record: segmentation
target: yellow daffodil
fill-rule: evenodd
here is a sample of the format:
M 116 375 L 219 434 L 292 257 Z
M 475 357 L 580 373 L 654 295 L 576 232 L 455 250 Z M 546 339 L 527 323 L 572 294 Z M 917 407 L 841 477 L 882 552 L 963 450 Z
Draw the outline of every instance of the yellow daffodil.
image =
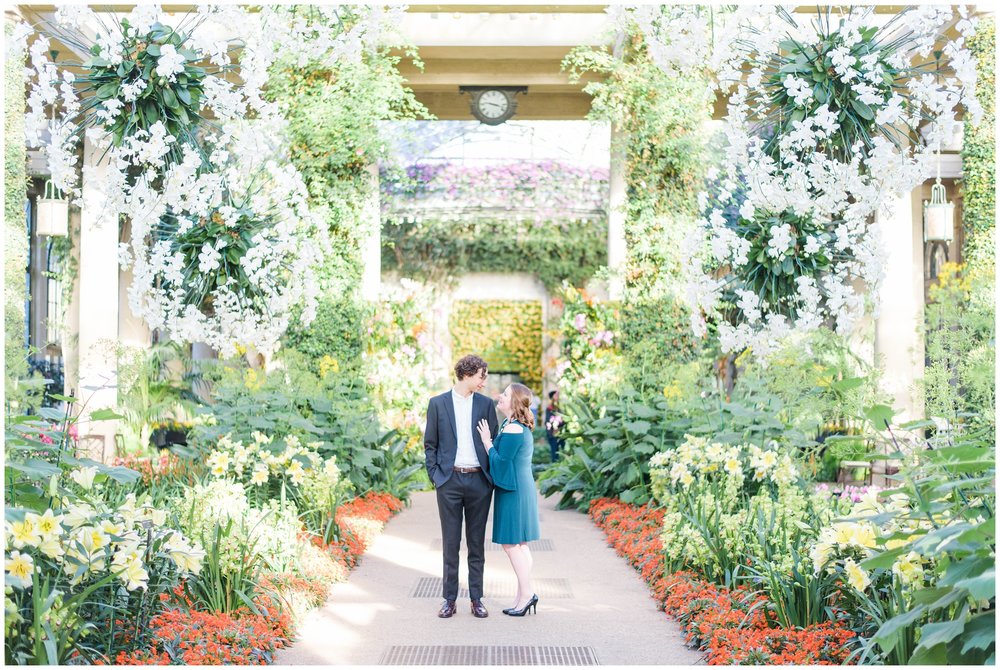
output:
M 66 554 L 60 540 L 57 535 L 51 534 L 43 537 L 38 549 L 45 555 L 53 559 L 58 560 Z
M 876 544 L 876 537 L 875 530 L 871 523 L 863 523 L 855 524 L 854 532 L 852 538 L 852 543 L 860 547 L 871 549 L 875 548 Z
M 811 558 L 816 572 L 819 573 L 827 563 L 832 553 L 832 545 L 826 542 L 819 542 L 811 549 Z
M 120 537 L 124 530 L 124 526 L 119 523 L 115 523 L 108 519 L 103 519 L 100 524 L 100 527 L 106 534 Z
M 863 591 L 872 583 L 867 572 L 851 559 L 845 559 L 845 571 L 848 577 L 848 581 L 851 586 L 858 591 Z
M 27 515 L 23 521 L 11 522 L 7 524 L 9 533 L 14 547 L 19 549 L 25 546 L 36 546 L 40 543 L 42 538 L 37 525 L 30 517 L 35 515 Z
M 833 524 L 833 531 L 834 541 L 840 546 L 847 546 L 851 544 L 853 540 L 855 531 L 854 528 L 854 524 L 849 522 L 841 522 Z
M 228 471 L 231 459 L 229 453 L 222 451 L 213 451 L 209 458 L 206 461 L 212 474 L 220 477 L 225 475 Z
M 74 535 L 74 539 L 78 540 L 91 555 L 108 545 L 110 539 L 106 533 L 100 528 L 93 526 L 85 526 L 78 529 Z
M 904 584 L 911 585 L 922 586 L 924 577 L 924 571 L 921 562 L 921 556 L 915 552 L 910 552 L 905 556 L 900 558 L 893 566 L 893 573 L 899 577 Z
M 302 462 L 296 460 L 292 462 L 286 470 L 286 474 L 290 477 L 292 482 L 296 485 L 301 485 L 304 480 L 305 472 L 301 463 Z
M 94 514 L 94 510 L 89 505 L 83 504 L 71 505 L 66 506 L 66 513 L 63 517 L 63 521 L 71 530 L 88 523 Z
M 263 485 L 268 481 L 269 475 L 269 471 L 267 467 L 262 464 L 258 464 L 255 468 L 251 476 L 250 483 L 254 485 Z
M 30 514 L 37 526 L 39 532 L 44 536 L 58 536 L 63 534 L 64 530 L 61 525 L 63 519 L 62 515 L 56 516 L 51 509 L 47 509 L 41 516 Z
M 33 559 L 30 555 L 22 553 L 18 551 L 13 551 L 5 561 L 5 569 L 8 583 L 17 588 L 26 588 L 31 586 L 34 569 Z

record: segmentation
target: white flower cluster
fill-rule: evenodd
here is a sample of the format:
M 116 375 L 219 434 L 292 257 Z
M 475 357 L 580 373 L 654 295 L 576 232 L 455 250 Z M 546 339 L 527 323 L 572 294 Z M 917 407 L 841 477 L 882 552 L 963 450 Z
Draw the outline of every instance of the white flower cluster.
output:
M 184 530 L 192 537 L 201 538 L 204 545 L 219 555 L 219 567 L 223 573 L 234 573 L 245 569 L 245 563 L 259 557 L 279 571 L 288 568 L 297 551 L 296 535 L 302 528 L 293 505 L 281 505 L 274 499 L 263 509 L 251 507 L 243 484 L 222 479 L 214 479 L 205 484 L 199 484 L 184 490 L 183 497 L 174 502 Z
M 48 509 L 42 514 L 25 512 L 22 520 L 5 521 L 5 546 L 15 549 L 4 557 L 7 583 L 17 588 L 30 588 L 34 572 L 47 569 L 62 569 L 70 585 L 98 581 L 110 572 L 130 591 L 147 588 L 151 570 L 161 567 L 152 564 L 168 558 L 181 573 L 198 575 L 206 552 L 178 531 L 165 527 L 166 513 L 151 506 L 146 500 L 137 501 L 135 494 L 129 494 L 118 508 L 98 507 L 65 499 L 61 510 Z M 151 538 L 154 547 L 153 558 L 145 560 Z M 81 479 L 92 479 L 93 474 L 85 472 Z M 144 524 L 152 524 L 149 531 Z
M 174 341 L 204 342 L 230 356 L 240 345 L 271 353 L 286 329 L 293 309 L 301 306 L 305 324 L 314 316 L 317 290 L 311 270 L 324 248 L 325 237 L 317 234 L 317 219 L 308 211 L 306 190 L 296 169 L 286 164 L 279 106 L 262 98 L 270 67 L 280 59 L 334 60 L 352 58 L 383 40 L 386 30 L 399 21 L 402 9 L 324 7 L 319 10 L 330 21 L 307 24 L 288 7 L 266 6 L 255 12 L 241 6 L 199 6 L 183 50 L 167 43 L 161 46 L 154 72 L 160 83 L 175 81 L 184 70 L 186 49 L 217 67 L 203 78 L 199 112 L 213 116 L 215 122 L 192 127 L 189 136 L 198 135 L 200 150 L 190 144 L 190 137 L 174 137 L 160 121 L 114 144 L 110 131 L 148 85 L 142 78 L 120 85 L 115 96 L 89 108 L 93 119 L 83 116 L 73 73 L 49 61 L 50 38 L 38 33 L 29 48 L 31 84 L 24 130 L 28 146 L 45 148 L 53 183 L 71 198 L 82 197 L 76 145 L 84 134 L 105 158 L 102 167 L 83 166 L 84 177 L 100 185 L 82 206 L 96 209 L 103 221 L 131 220 L 131 240 L 118 250 L 124 267 L 133 266 L 133 282 L 129 289 L 130 307 L 153 328 L 166 328 Z M 212 214 L 227 194 L 247 194 L 251 180 L 263 170 L 269 183 L 252 197 L 251 211 L 274 220 L 273 228 L 259 234 L 241 262 L 250 278 L 250 287 L 230 282 L 214 291 L 210 307 L 185 301 L 184 269 L 193 266 L 203 273 L 212 272 L 223 248 L 220 240 L 195 258 L 182 258 L 167 242 L 150 237 L 151 230 L 165 213 L 193 223 Z M 128 28 L 120 21 L 102 21 L 86 6 L 58 7 L 51 28 L 97 46 L 99 57 L 113 66 L 126 58 L 125 48 L 149 33 L 156 21 L 168 26 L 178 18 L 164 14 L 159 5 L 137 5 L 127 16 Z M 7 50 L 23 49 L 31 29 L 23 24 L 16 27 Z M 238 52 L 238 78 L 224 76 Z M 332 19 L 351 13 L 350 29 Z M 99 26 L 96 37 L 87 37 L 90 28 Z M 264 297 L 248 301 L 246 293 Z M 254 117 L 252 128 L 244 119 Z
M 230 433 L 220 438 L 207 461 L 211 474 L 219 478 L 232 477 L 253 487 L 267 486 L 271 481 L 278 483 L 285 481 L 291 485 L 301 487 L 309 500 L 317 504 L 329 503 L 342 479 L 335 457 L 322 458 L 316 450 L 322 444 L 317 442 L 302 443 L 296 435 L 289 435 L 279 442 L 275 442 L 272 436 L 254 430 L 251 442 L 234 441 Z
M 132 225 L 130 243 L 119 248 L 122 267 L 132 267 L 133 281 L 128 291 L 130 307 L 153 327 L 166 328 L 175 341 L 203 341 L 227 356 L 234 354 L 238 345 L 268 353 L 274 350 L 288 325 L 294 307 L 303 306 L 302 318 L 307 323 L 314 317 L 319 289 L 310 270 L 320 261 L 325 245 L 319 230 L 319 220 L 309 208 L 304 183 L 295 168 L 281 164 L 259 150 L 255 161 L 252 153 L 239 153 L 247 159 L 231 162 L 219 172 L 202 172 L 195 151 L 185 146 L 185 159 L 168 171 L 159 192 L 142 179 L 132 190 L 125 206 Z M 220 266 L 221 257 L 233 241 L 224 235 L 202 245 L 196 257 L 188 258 L 169 238 L 147 243 L 163 216 L 170 215 L 180 222 L 175 235 L 181 237 L 208 220 L 221 221 L 238 236 L 236 211 L 222 200 L 223 189 L 248 204 L 253 216 L 268 217 L 272 224 L 257 232 L 239 262 L 249 283 L 243 285 L 232 276 L 211 293 L 211 313 L 187 301 L 188 282 L 184 274 L 185 267 L 203 276 L 213 276 Z M 245 123 L 233 136 L 251 135 L 259 131 L 254 124 Z
M 838 157 L 828 150 L 840 133 L 839 112 L 823 96 L 821 87 L 795 73 L 780 74 L 779 85 L 799 115 L 778 126 L 779 136 L 769 141 L 763 136 L 772 124 L 775 61 L 793 40 L 809 49 L 820 42 L 822 21 L 791 23 L 794 8 L 756 5 L 717 13 L 710 23 L 692 7 L 618 9 L 636 19 L 653 56 L 662 67 L 703 66 L 715 75 L 715 88 L 729 96 L 725 125 L 726 147 L 717 206 L 710 206 L 707 194 L 700 199 L 705 217 L 685 247 L 690 260 L 686 268 L 693 331 L 704 335 L 707 316 L 718 316 L 725 289 L 753 275 L 763 262 L 722 215 L 721 208 L 734 203 L 742 187 L 746 199 L 740 208 L 741 221 L 760 224 L 755 214 L 789 214 L 810 219 L 825 231 L 801 244 L 790 230 L 772 231 L 766 250 L 769 264 L 780 257 L 808 263 L 820 258 L 819 269 L 800 274 L 782 304 L 755 303 L 736 323 L 719 323 L 722 348 L 728 352 L 750 346 L 757 355 L 765 355 L 791 330 L 807 331 L 831 320 L 841 334 L 849 331 L 864 313 L 866 288 L 876 309 L 886 256 L 873 220 L 894 193 L 907 193 L 929 176 L 932 154 L 957 131 L 960 107 L 975 120 L 983 112 L 975 97 L 976 68 L 965 42 L 974 32 L 976 20 L 961 6 L 956 17 L 950 7 L 923 6 L 906 10 L 890 29 L 904 36 L 898 49 L 858 56 L 850 51 L 881 25 L 872 7 L 853 7 L 849 13 L 829 18 L 839 44 L 828 53 L 832 64 L 831 82 L 850 91 L 856 102 L 850 111 L 874 120 L 894 138 L 875 133 L 867 146 L 859 142 Z M 927 60 L 934 49 L 941 49 L 947 69 L 934 73 L 910 67 Z M 703 49 L 698 63 L 682 53 L 692 44 L 705 44 L 708 27 L 712 29 L 712 45 Z M 961 36 L 950 41 L 941 34 L 954 21 Z M 923 141 L 917 129 L 931 121 Z M 717 270 L 725 266 L 730 273 L 721 279 Z

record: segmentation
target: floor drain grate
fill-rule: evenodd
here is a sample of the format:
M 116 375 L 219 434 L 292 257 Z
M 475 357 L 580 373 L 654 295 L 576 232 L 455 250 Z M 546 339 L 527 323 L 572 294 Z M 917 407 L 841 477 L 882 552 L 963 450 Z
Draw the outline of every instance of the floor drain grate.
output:
M 554 578 L 537 578 L 533 580 L 535 591 L 539 598 L 570 599 L 574 598 L 568 579 Z M 424 577 L 419 579 L 409 595 L 414 598 L 442 598 L 443 580 L 439 578 Z M 484 598 L 507 598 L 516 591 L 516 584 L 515 580 L 497 579 L 487 579 L 484 583 Z M 466 586 L 460 585 L 458 596 L 458 600 L 469 599 L 469 593 Z
M 380 661 L 380 665 L 556 665 L 569 666 L 600 665 L 592 647 L 524 646 L 490 646 L 448 645 L 446 646 L 392 646 L 385 651 Z
M 533 551 L 555 551 L 554 542 L 550 539 L 542 539 L 528 542 L 529 548 Z M 432 540 L 431 546 L 432 550 L 440 551 L 442 548 L 442 541 L 440 537 Z M 486 545 L 486 551 L 502 551 L 502 545 L 489 542 Z M 463 543 L 462 548 L 465 549 L 465 544 Z

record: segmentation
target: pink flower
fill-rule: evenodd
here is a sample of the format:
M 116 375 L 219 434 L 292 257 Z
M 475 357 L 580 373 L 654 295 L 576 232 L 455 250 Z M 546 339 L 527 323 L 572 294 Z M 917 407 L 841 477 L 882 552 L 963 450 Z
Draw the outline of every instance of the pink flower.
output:
M 586 320 L 586 315 L 582 313 L 575 315 L 574 324 L 575 328 L 581 333 L 583 333 L 585 328 Z

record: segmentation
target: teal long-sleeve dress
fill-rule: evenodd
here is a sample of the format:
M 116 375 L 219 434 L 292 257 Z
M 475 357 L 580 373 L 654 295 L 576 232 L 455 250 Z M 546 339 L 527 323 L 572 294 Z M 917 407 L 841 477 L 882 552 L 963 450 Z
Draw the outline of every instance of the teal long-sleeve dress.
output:
M 492 542 L 500 544 L 517 544 L 539 539 L 540 535 L 537 501 L 537 493 L 532 471 L 533 435 L 526 425 L 514 421 L 524 429 L 522 433 L 504 433 L 502 425 L 493 448 L 489 452 L 490 472 L 495 484 Z

